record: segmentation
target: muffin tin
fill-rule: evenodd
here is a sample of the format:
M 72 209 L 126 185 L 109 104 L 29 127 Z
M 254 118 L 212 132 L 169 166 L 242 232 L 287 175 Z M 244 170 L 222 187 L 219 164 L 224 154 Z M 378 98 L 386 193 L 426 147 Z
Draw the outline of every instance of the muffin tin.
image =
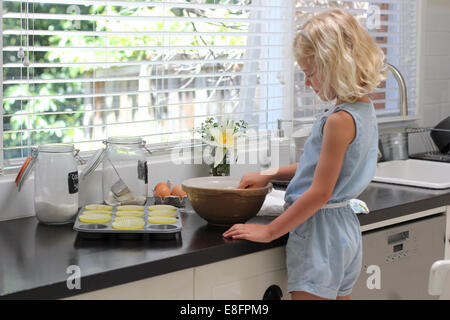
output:
M 185 207 L 187 196 L 184 196 L 180 198 L 179 196 L 167 196 L 163 199 L 159 196 L 155 196 L 154 194 L 155 204 L 164 204 L 171 205 L 177 207 Z
M 144 215 L 140 217 L 145 221 L 143 228 L 130 230 L 116 229 L 112 226 L 114 219 L 127 212 L 136 210 L 118 210 L 118 206 L 112 206 L 111 214 L 111 219 L 107 222 L 81 222 L 79 217 L 85 213 L 92 213 L 93 210 L 87 210 L 85 206 L 81 208 L 78 213 L 74 224 L 73 229 L 77 231 L 83 236 L 87 238 L 100 238 L 104 236 L 114 235 L 118 235 L 122 238 L 139 238 L 139 236 L 148 234 L 154 238 L 169 239 L 174 237 L 181 232 L 182 226 L 181 218 L 179 208 L 173 209 L 174 216 L 170 218 L 175 222 L 168 223 L 164 221 L 155 222 L 149 221 L 149 218 L 159 214 L 152 214 L 152 210 L 148 208 L 156 205 L 144 205 L 142 211 Z

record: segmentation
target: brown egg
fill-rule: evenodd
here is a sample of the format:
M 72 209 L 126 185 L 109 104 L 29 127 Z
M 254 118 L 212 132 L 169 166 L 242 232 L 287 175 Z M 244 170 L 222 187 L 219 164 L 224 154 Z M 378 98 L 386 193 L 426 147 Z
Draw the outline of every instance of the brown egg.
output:
M 172 188 L 171 195 L 175 196 L 179 196 L 180 198 L 181 200 L 182 198 L 182 197 L 187 195 L 186 192 L 185 193 L 182 189 L 182 186 L 179 184 L 180 185 L 176 185 Z
M 162 186 L 166 186 L 169 187 L 167 183 L 161 182 L 159 182 L 154 188 L 154 190 L 156 190 L 160 187 Z
M 165 197 L 170 195 L 171 194 L 170 189 L 167 184 L 160 184 L 156 186 L 153 192 L 154 194 L 154 196 L 159 196 L 164 200 Z

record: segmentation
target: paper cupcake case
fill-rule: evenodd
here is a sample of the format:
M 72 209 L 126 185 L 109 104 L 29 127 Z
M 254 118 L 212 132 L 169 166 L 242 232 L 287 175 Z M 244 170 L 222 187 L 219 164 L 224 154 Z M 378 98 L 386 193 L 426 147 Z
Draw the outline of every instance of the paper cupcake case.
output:
M 154 211 L 149 209 L 149 207 L 154 208 L 156 205 L 146 205 L 141 208 L 143 215 L 135 215 L 144 220 L 142 227 L 138 229 L 128 230 L 130 229 L 117 229 L 113 227 L 113 223 L 117 218 L 121 219 L 126 218 L 127 212 L 131 211 L 136 212 L 140 210 L 118 210 L 118 206 L 112 206 L 112 210 L 108 210 L 100 213 L 99 219 L 90 220 L 89 222 L 80 220 L 80 216 L 85 217 L 86 214 L 95 215 L 95 210 L 87 210 L 85 206 L 79 210 L 74 224 L 73 229 L 83 236 L 90 238 L 99 238 L 110 235 L 133 236 L 143 235 L 147 234 L 161 239 L 165 238 L 169 239 L 174 237 L 182 231 L 182 223 L 179 209 L 171 210 L 172 214 L 159 214 L 161 210 Z M 109 221 L 105 221 L 106 212 L 110 212 L 110 217 Z M 127 225 L 123 224 L 122 227 Z

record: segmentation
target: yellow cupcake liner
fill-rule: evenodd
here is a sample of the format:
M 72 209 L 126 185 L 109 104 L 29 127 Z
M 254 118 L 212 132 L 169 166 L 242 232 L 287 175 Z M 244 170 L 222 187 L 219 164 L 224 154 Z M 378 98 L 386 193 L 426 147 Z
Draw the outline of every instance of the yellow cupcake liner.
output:
M 110 221 L 111 220 L 111 216 L 107 214 L 103 214 L 97 213 L 94 214 L 86 213 L 81 215 L 80 214 L 79 219 L 80 221 L 86 223 L 105 223 Z
M 144 211 L 144 206 L 136 205 L 121 205 L 123 206 L 118 206 L 117 209 L 119 211 Z
M 170 210 L 152 210 L 154 211 L 149 211 L 148 215 L 154 217 L 174 217 L 177 215 L 176 211 Z
M 163 210 L 167 210 L 176 211 L 176 207 L 171 205 L 159 204 L 161 205 L 153 205 L 148 207 L 149 212 L 150 211 Z
M 145 222 L 144 219 L 137 217 L 116 217 L 113 222 L 111 226 L 115 229 L 122 230 L 136 230 L 141 229 L 145 226 Z
M 83 211 L 83 214 L 100 214 L 111 215 L 112 213 L 112 211 L 100 210 L 87 210 Z
M 90 204 L 85 206 L 85 210 L 105 211 L 112 211 L 112 206 L 100 204 Z
M 116 214 L 117 216 L 124 217 L 140 217 L 144 216 L 144 212 L 142 211 L 117 211 Z
M 178 222 L 176 218 L 160 216 L 150 216 L 148 217 L 148 221 L 149 223 L 160 224 L 170 224 Z

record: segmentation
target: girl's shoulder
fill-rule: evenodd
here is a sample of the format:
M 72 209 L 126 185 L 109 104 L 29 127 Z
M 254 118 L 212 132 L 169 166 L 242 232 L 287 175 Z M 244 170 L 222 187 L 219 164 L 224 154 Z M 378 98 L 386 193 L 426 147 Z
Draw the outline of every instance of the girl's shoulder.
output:
M 359 102 L 349 103 L 344 103 L 336 107 L 335 112 L 344 111 L 348 113 L 353 117 L 355 122 L 359 122 L 360 121 L 365 122 L 365 120 L 368 120 L 373 118 L 376 117 L 375 112 L 375 110 L 372 101 L 368 102 L 369 103 L 363 102 L 361 102 L 357 101 Z
M 334 125 L 351 125 L 354 121 L 353 115 L 347 111 L 349 110 L 343 109 L 339 109 L 334 112 L 328 117 L 326 122 L 329 123 L 334 123 Z
M 338 136 L 340 136 L 349 143 L 353 141 L 356 135 L 356 121 L 353 115 L 348 112 L 347 110 L 343 109 L 344 110 L 339 110 L 331 114 L 326 121 L 324 125 L 324 130 L 329 129 L 332 134 L 339 133 Z
M 336 107 L 335 111 L 343 110 L 347 110 L 360 113 L 371 112 L 374 108 L 372 101 L 368 102 L 365 102 L 357 101 L 355 102 L 346 102 L 337 106 Z
M 365 110 L 372 109 L 373 107 L 373 101 L 367 102 L 355 101 L 357 102 L 346 102 L 336 106 L 336 110 L 347 109 L 352 109 L 357 111 L 360 110 Z

